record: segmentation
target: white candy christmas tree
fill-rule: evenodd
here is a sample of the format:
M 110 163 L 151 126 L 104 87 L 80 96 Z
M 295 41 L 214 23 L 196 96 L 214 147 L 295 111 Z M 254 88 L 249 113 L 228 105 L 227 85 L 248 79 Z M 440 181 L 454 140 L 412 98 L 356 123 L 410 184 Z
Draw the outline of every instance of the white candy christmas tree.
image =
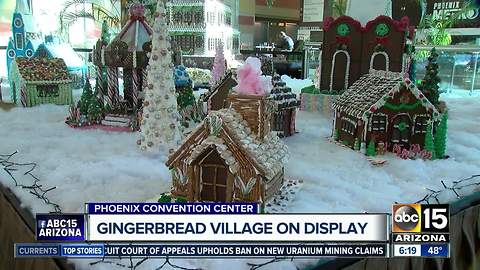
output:
M 216 52 L 214 60 L 213 68 L 212 73 L 212 78 L 210 84 L 213 86 L 220 81 L 225 74 L 226 70 L 225 61 L 224 51 L 224 47 L 222 42 L 221 41 L 216 49 Z
M 143 107 L 143 118 L 141 124 L 141 136 L 137 143 L 139 144 L 142 150 L 154 153 L 159 153 L 167 155 L 172 152 L 178 146 L 181 141 L 182 137 L 179 127 L 179 118 L 175 88 L 173 76 L 173 66 L 170 48 L 170 38 L 168 34 L 166 19 L 166 11 L 164 1 L 158 1 L 157 6 L 156 13 L 154 14 L 155 20 L 153 28 L 152 47 L 148 69 L 148 80 Z

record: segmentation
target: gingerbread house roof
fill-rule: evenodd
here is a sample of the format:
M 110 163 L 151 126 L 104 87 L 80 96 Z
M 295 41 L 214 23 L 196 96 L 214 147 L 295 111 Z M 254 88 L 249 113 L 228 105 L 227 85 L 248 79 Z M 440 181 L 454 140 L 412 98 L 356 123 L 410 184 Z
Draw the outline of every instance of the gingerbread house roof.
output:
M 431 111 L 434 118 L 438 119 L 440 115 L 434 106 L 408 78 L 404 78 L 404 74 L 402 73 L 375 70 L 371 70 L 369 73 L 364 75 L 356 81 L 341 95 L 333 102 L 333 108 L 339 111 L 343 111 L 351 115 L 360 119 L 367 120 L 370 114 L 383 106 L 388 98 L 394 95 L 392 94 L 399 91 L 403 85 L 416 97 L 427 110 Z
M 121 30 L 119 34 L 113 40 L 119 40 L 125 42 L 128 46 L 128 51 L 132 52 L 137 51 L 143 51 L 143 45 L 148 42 L 151 41 L 151 37 L 153 32 L 152 28 L 149 26 L 144 17 L 131 16 L 129 20 L 126 24 Z
M 204 94 L 203 99 L 205 101 L 206 101 L 212 97 L 214 95 L 218 93 L 218 92 L 221 88 L 223 86 L 230 80 L 231 80 L 235 81 L 234 77 L 235 75 L 234 71 L 230 70 L 225 73 L 225 74 L 219 81 L 214 84 L 216 85 L 212 85 L 210 90 Z
M 22 78 L 28 82 L 48 81 L 57 82 L 68 82 L 72 80 L 70 76 L 66 65 L 63 59 L 59 58 L 51 58 L 51 59 L 40 57 L 25 58 L 23 57 L 17 57 L 15 60 L 18 67 L 18 71 Z
M 210 112 L 206 119 L 187 137 L 180 147 L 174 153 L 170 155 L 166 163 L 167 167 L 172 167 L 175 162 L 182 159 L 189 163 L 193 162 L 206 150 L 213 146 L 215 147 L 228 166 L 232 174 L 237 174 L 241 167 L 238 155 L 241 155 L 242 159 L 247 160 L 255 169 L 257 173 L 271 179 L 282 170 L 287 159 L 288 153 L 287 147 L 275 134 L 271 133 L 262 141 L 257 140 L 241 115 L 233 109 L 220 109 L 222 110 Z M 212 136 L 212 123 L 217 123 L 218 131 Z

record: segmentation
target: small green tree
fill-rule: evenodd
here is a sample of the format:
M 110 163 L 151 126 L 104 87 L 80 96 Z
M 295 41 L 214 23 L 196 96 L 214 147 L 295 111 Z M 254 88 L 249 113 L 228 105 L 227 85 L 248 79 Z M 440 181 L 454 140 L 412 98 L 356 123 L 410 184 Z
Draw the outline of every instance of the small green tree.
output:
M 442 116 L 442 117 L 441 121 L 437 127 L 435 134 L 434 142 L 436 155 L 437 158 L 443 158 L 445 155 L 446 148 L 447 132 L 448 110 Z
M 337 129 L 334 130 L 334 135 L 333 136 L 334 140 L 338 140 L 339 138 L 339 130 Z
M 437 62 L 438 54 L 435 48 L 432 48 L 430 55 L 428 58 L 428 62 L 426 66 L 426 72 L 420 86 L 420 89 L 428 100 L 433 104 L 436 105 L 438 104 L 439 94 L 439 88 L 440 78 L 438 75 L 438 66 Z
M 375 140 L 371 139 L 368 145 L 366 155 L 369 156 L 376 156 Z
M 111 35 L 110 34 L 109 27 L 107 21 L 104 20 L 102 24 L 101 33 L 101 39 L 104 44 L 109 44 Z
M 86 115 L 88 114 L 88 110 L 91 99 L 93 95 L 91 86 L 89 81 L 87 77 L 87 79 L 84 85 L 83 90 L 80 101 L 80 106 L 79 104 L 81 114 Z
M 158 200 L 159 203 L 171 203 L 172 201 L 172 200 L 171 196 L 166 194 L 162 194 L 160 198 Z
M 180 110 L 185 108 L 190 105 L 190 106 L 194 106 L 195 104 L 195 98 L 193 92 L 192 85 L 190 82 L 189 84 L 185 86 L 178 89 L 177 90 L 178 95 L 177 99 L 178 109 Z
M 436 155 L 434 143 L 434 140 L 432 132 L 432 122 L 429 122 L 429 125 L 428 123 L 425 136 L 424 149 L 424 150 L 430 152 L 432 155 L 431 159 L 433 160 L 436 159 Z
M 91 122 L 92 121 L 96 121 L 100 119 L 103 111 L 103 109 L 97 97 L 96 96 L 92 96 L 89 104 L 88 111 L 88 116 Z

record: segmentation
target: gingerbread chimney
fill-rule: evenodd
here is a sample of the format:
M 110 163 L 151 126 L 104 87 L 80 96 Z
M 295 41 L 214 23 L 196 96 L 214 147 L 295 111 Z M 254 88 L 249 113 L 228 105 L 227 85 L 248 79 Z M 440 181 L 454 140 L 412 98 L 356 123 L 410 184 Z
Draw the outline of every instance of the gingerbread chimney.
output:
M 266 135 L 270 133 L 270 121 L 273 109 L 273 105 L 270 99 L 265 95 L 249 95 L 239 94 L 232 92 L 228 97 L 229 107 L 234 109 L 237 112 L 242 115 L 243 119 L 247 122 L 254 135 L 262 142 Z

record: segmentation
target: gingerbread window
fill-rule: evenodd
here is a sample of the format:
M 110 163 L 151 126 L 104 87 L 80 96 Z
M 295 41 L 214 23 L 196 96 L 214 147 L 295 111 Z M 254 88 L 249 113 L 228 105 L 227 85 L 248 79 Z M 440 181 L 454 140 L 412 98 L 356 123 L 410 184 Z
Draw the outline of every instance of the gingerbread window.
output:
M 373 115 L 372 119 L 371 128 L 372 126 L 372 131 L 381 132 L 385 132 L 387 128 L 387 116 L 385 115 L 381 115 L 375 114 L 377 115 Z
M 38 97 L 43 98 L 59 97 L 59 89 L 58 85 L 54 84 L 48 84 L 44 85 L 38 85 L 37 87 L 37 91 Z
M 348 134 L 353 135 L 355 134 L 356 126 L 348 119 L 344 118 L 342 121 L 342 131 Z
M 425 134 L 427 129 L 429 118 L 430 117 L 424 116 L 417 116 L 415 119 L 414 133 L 417 134 Z

